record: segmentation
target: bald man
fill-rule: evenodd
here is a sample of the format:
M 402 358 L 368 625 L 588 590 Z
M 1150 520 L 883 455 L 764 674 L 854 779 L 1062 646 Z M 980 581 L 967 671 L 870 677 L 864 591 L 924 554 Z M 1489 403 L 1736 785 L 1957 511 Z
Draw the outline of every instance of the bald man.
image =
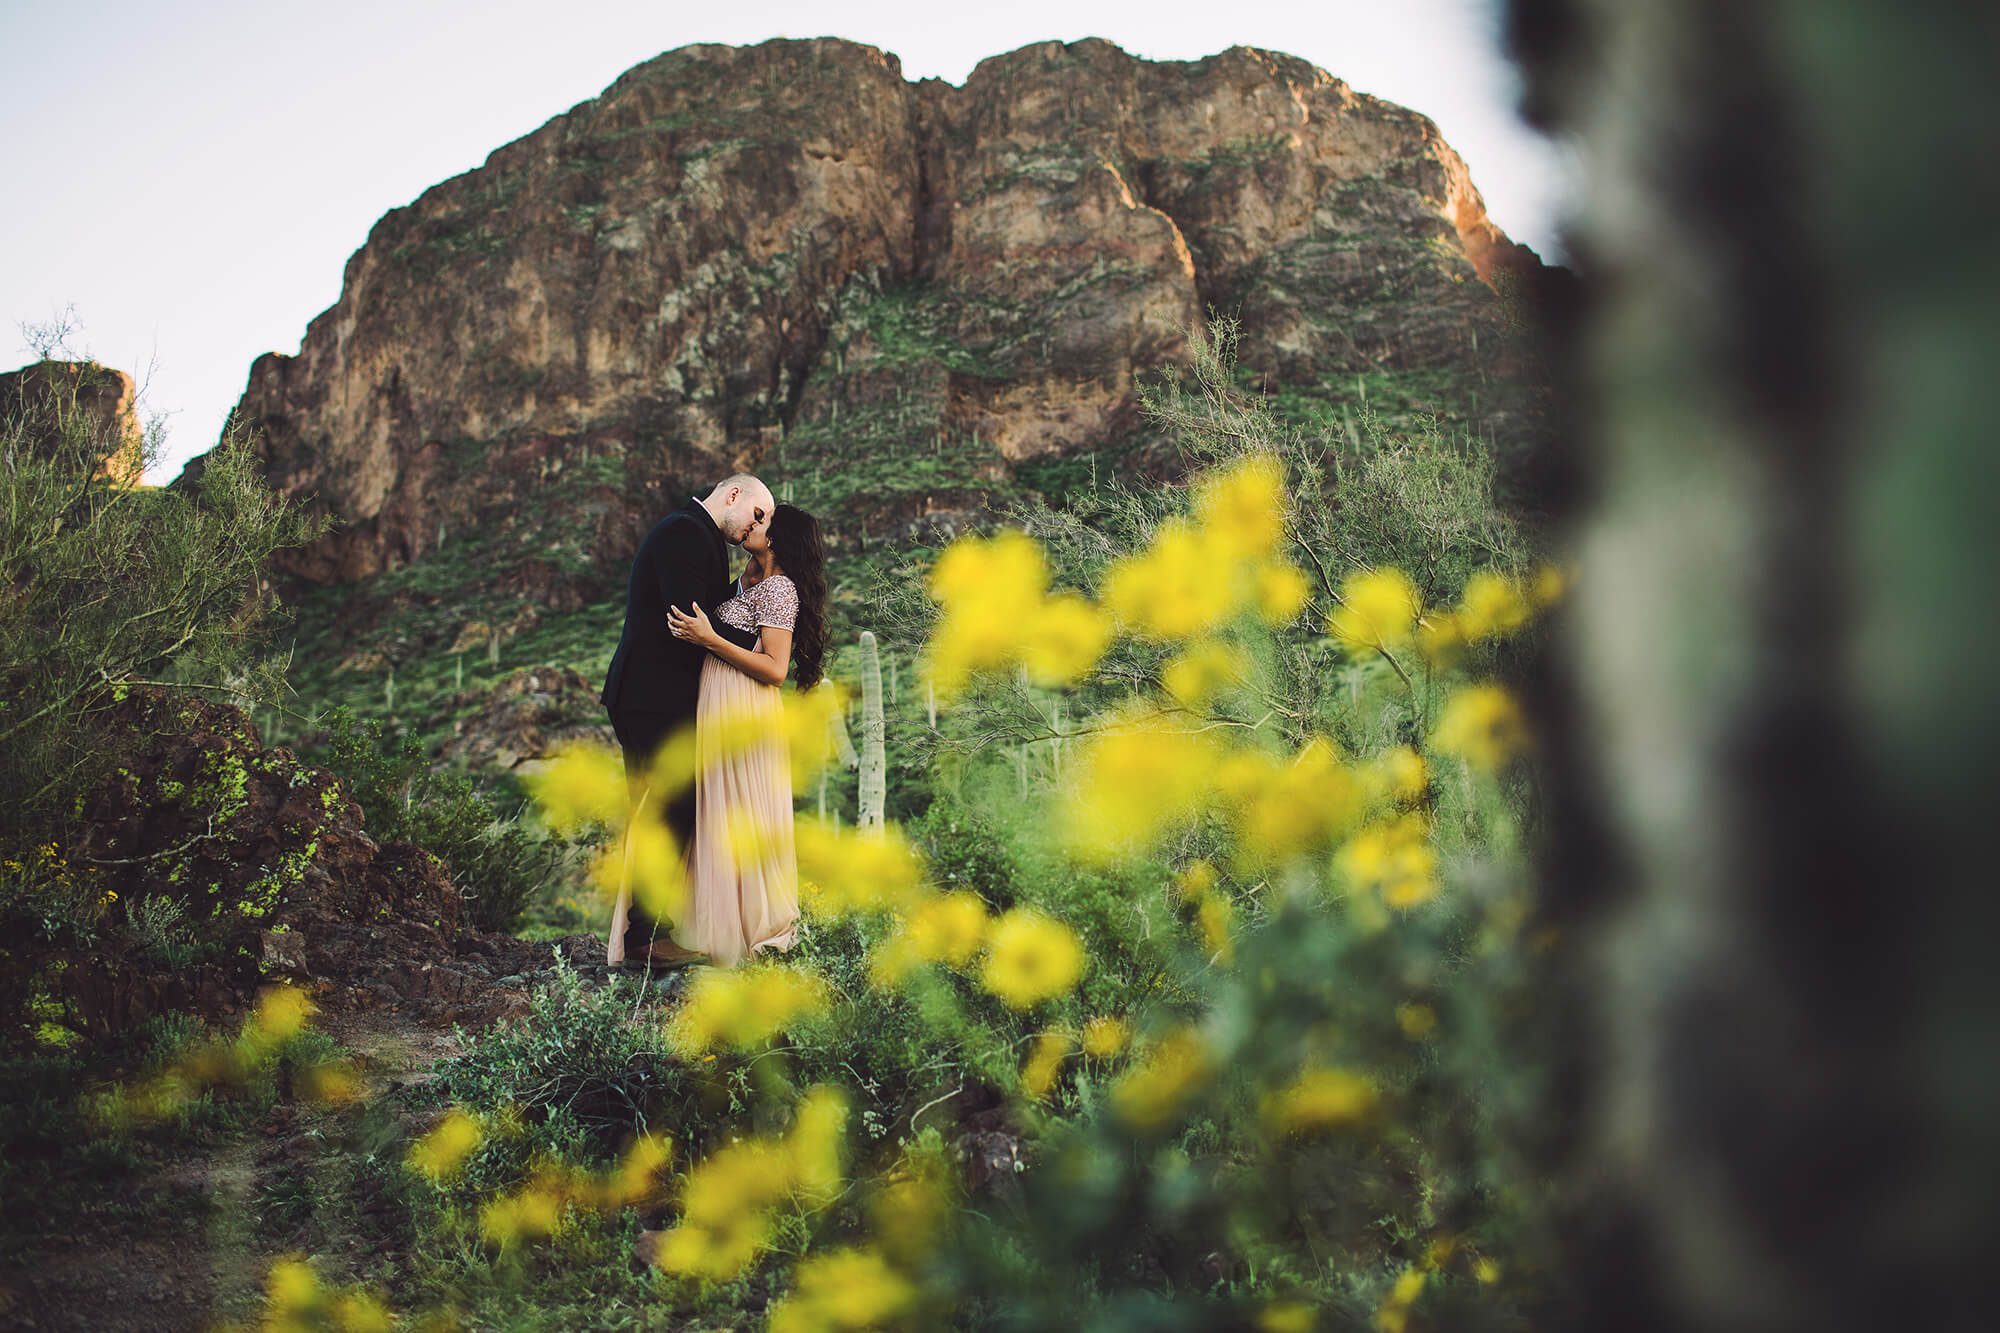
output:
M 628 780 L 641 781 L 654 752 L 676 730 L 693 725 L 705 649 L 671 636 L 667 608 L 672 605 L 687 613 L 696 602 L 709 613 L 731 594 L 727 547 L 740 544 L 753 529 L 767 526 L 775 503 L 768 488 L 753 475 L 736 474 L 715 485 L 706 498 L 693 497 L 653 527 L 641 544 L 631 569 L 624 626 L 601 695 L 624 756 Z M 622 941 L 612 940 L 606 957 L 613 962 L 674 964 L 696 956 L 676 945 L 636 900 L 630 904 Z M 694 834 L 695 798 L 691 784 L 664 812 L 679 849 L 686 850 Z M 757 636 L 712 618 L 716 632 L 748 649 L 755 646 Z

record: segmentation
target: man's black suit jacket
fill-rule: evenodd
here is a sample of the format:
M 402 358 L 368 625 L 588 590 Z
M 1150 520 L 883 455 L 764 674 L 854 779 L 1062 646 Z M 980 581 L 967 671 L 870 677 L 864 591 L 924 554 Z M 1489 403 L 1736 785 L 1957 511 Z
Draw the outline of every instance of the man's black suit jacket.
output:
M 612 715 L 640 712 L 662 714 L 679 721 L 694 717 L 700 673 L 707 650 L 671 635 L 666 610 L 671 604 L 686 613 L 698 601 L 719 634 L 746 648 L 755 648 L 757 632 L 739 630 L 715 618 L 714 609 L 731 594 L 726 544 L 719 529 L 697 498 L 693 498 L 655 525 L 642 542 L 631 568 L 624 626 L 600 698 Z

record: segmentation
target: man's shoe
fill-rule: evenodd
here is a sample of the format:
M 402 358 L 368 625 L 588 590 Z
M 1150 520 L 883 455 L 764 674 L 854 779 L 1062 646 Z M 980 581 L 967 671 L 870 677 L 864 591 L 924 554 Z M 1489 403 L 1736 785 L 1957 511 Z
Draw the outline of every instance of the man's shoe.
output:
M 687 964 L 708 961 L 709 955 L 705 952 L 686 949 L 671 940 L 657 940 L 652 943 L 649 950 L 640 956 L 642 964 L 649 961 L 655 969 L 679 967 Z

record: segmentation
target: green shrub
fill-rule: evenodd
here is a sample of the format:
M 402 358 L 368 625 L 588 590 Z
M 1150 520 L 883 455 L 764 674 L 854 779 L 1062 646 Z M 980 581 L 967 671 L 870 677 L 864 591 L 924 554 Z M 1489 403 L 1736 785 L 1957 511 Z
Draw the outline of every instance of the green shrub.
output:
M 356 718 L 351 709 L 341 705 L 326 718 L 330 736 L 325 762 L 362 807 L 373 835 L 380 841 L 408 841 L 428 849 L 448 863 L 453 880 L 469 903 L 472 922 L 482 930 L 506 932 L 515 928 L 529 902 L 553 879 L 568 859 L 568 843 L 517 820 L 505 819 L 464 775 L 432 769 L 419 740 L 407 735 L 393 738 L 377 720 Z

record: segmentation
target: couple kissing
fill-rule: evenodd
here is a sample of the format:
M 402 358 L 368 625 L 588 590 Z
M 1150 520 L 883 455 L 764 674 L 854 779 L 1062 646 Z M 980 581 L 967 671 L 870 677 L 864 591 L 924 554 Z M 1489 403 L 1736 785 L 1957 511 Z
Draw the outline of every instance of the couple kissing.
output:
M 656 968 L 698 961 L 728 967 L 761 950 L 788 951 L 795 943 L 799 910 L 790 759 L 782 725 L 781 684 L 795 667 L 797 688 L 808 689 L 821 679 L 825 641 L 826 586 L 822 538 L 815 518 L 795 506 L 777 503 L 756 476 L 738 473 L 715 485 L 705 498 L 692 496 L 647 533 L 632 564 L 623 629 L 602 692 L 636 803 L 645 789 L 652 759 L 664 741 L 692 727 L 695 759 L 695 783 L 664 806 L 663 817 L 683 858 L 687 890 L 678 922 L 661 922 L 621 889 L 609 932 L 606 961 L 614 966 Z M 740 547 L 749 556 L 745 571 L 733 583 L 729 577 L 729 546 Z M 722 732 L 746 727 L 759 739 L 749 746 L 721 743 Z

